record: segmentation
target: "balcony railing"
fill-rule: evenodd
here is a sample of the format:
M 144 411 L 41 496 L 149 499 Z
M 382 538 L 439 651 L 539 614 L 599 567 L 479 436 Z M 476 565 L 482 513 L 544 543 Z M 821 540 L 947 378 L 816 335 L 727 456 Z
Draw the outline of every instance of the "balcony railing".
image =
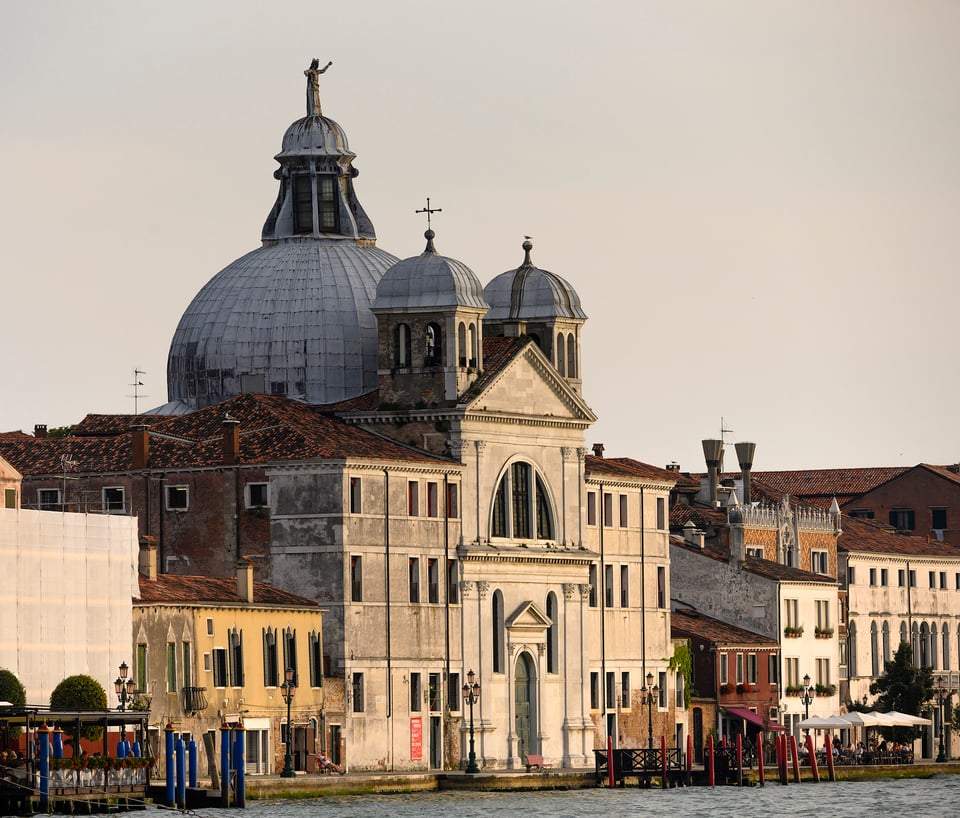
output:
M 199 687 L 187 686 L 182 689 L 183 701 L 183 708 L 185 713 L 196 713 L 205 710 L 208 705 L 205 695 L 206 687 Z

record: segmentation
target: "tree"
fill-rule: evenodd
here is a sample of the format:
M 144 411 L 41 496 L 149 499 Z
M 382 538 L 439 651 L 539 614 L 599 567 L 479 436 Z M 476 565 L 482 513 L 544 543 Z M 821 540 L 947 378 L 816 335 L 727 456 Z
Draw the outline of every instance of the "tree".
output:
M 26 705 L 26 692 L 24 687 L 18 678 L 12 671 L 5 669 L 0 669 L 0 701 L 8 702 L 14 705 Z M 7 733 L 9 738 L 15 739 L 20 736 L 21 729 L 17 726 L 10 726 Z
M 96 680 L 89 676 L 80 674 L 68 677 L 61 681 L 53 690 L 50 697 L 50 705 L 52 710 L 107 710 L 107 696 L 105 690 Z M 102 727 L 95 725 L 84 725 L 81 729 L 81 734 L 85 739 L 96 740 L 102 737 Z
M 912 646 L 907 642 L 902 642 L 896 652 L 893 660 L 884 662 L 884 673 L 870 685 L 870 693 L 876 696 L 876 709 L 882 712 L 897 711 L 918 716 L 923 708 L 933 697 L 933 686 L 932 669 L 928 667 L 918 667 L 913 663 Z M 920 732 L 917 728 L 896 728 L 896 735 L 900 737 L 917 738 Z M 894 731 L 883 729 L 885 736 Z

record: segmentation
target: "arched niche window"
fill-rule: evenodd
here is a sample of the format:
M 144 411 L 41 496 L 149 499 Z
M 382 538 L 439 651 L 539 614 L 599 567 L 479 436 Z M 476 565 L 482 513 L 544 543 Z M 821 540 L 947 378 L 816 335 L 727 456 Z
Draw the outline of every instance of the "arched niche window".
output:
M 394 359 L 394 365 L 399 368 L 406 368 L 410 366 L 411 358 L 411 333 L 409 324 L 401 323 L 396 326 L 395 332 L 394 347 L 395 352 Z
M 857 676 L 857 643 L 856 622 L 850 621 L 848 629 L 848 676 L 851 678 Z
M 565 345 L 563 333 L 558 333 L 556 341 L 556 365 L 558 370 L 561 375 L 565 375 Z
M 949 626 L 945 623 L 942 628 L 942 666 L 943 670 L 950 670 L 950 641 Z
M 494 673 L 503 673 L 505 661 L 505 637 L 504 604 L 502 592 L 498 589 L 492 594 L 492 660 Z
M 442 339 L 440 325 L 434 322 L 430 322 L 425 329 L 424 334 L 425 366 L 437 366 L 442 364 Z
M 932 623 L 930 627 L 929 650 L 928 654 L 931 668 L 937 669 L 938 665 L 938 651 L 939 647 L 938 642 L 938 629 L 936 623 Z
M 558 673 L 558 651 L 557 598 L 555 593 L 552 591 L 547 594 L 546 601 L 546 612 L 548 617 L 551 621 L 551 625 L 548 627 L 546 637 L 546 668 L 548 673 Z
M 572 333 L 567 336 L 567 378 L 578 378 L 577 369 L 577 351 L 576 340 Z
M 920 626 L 919 643 L 919 652 L 917 655 L 920 660 L 916 662 L 919 667 L 931 667 L 930 644 L 930 632 L 928 624 L 925 622 Z
M 871 641 L 871 675 L 876 678 L 880 673 L 880 669 L 878 637 L 878 631 L 876 621 L 871 623 L 870 637 Z
M 882 626 L 882 634 L 883 656 L 884 662 L 891 661 L 891 655 L 890 632 L 889 622 L 885 620 Z
M 493 537 L 521 539 L 553 540 L 554 536 L 553 516 L 545 484 L 541 476 L 530 463 L 518 461 L 511 464 L 501 477 L 496 490 L 491 531 Z
M 912 650 L 914 663 L 919 667 L 923 667 L 921 652 L 919 632 L 919 628 L 917 623 L 913 621 L 911 629 L 911 637 L 910 641 Z
M 478 351 L 477 328 L 476 324 L 472 323 L 468 327 L 469 343 L 469 353 L 468 366 L 476 368 L 478 365 Z
M 466 325 L 462 322 L 460 322 L 458 328 L 458 350 L 457 350 L 459 365 L 461 367 L 467 367 L 467 340 Z
M 900 628 L 900 643 L 908 642 L 909 639 L 906 621 L 902 621 Z

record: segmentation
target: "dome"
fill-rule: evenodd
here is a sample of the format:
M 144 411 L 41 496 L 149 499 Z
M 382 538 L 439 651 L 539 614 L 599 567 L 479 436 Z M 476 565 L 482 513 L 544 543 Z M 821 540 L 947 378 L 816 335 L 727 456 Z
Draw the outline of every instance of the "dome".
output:
M 357 175 L 343 128 L 320 112 L 318 76 L 324 72 L 315 59 L 307 72 L 307 116 L 293 123 L 285 132 L 275 175 L 281 188 L 262 230 L 262 246 L 226 266 L 203 287 L 184 312 L 171 343 L 167 362 L 168 400 L 199 408 L 245 392 L 269 392 L 323 405 L 356 397 L 377 388 L 377 323 L 370 309 L 382 273 L 395 264 L 398 258 L 375 247 L 374 227 L 356 197 L 352 181 Z
M 587 316 L 582 309 L 580 299 L 574 288 L 565 279 L 551 272 L 537 268 L 532 263 L 530 253 L 533 243 L 528 240 L 522 245 L 525 252 L 524 262 L 519 268 L 502 273 L 487 284 L 483 292 L 484 298 L 491 305 L 485 321 L 528 320 L 563 318 L 586 320 Z
M 385 272 L 377 287 L 373 310 L 404 309 L 434 309 L 452 307 L 471 307 L 486 310 L 488 306 L 483 296 L 483 289 L 477 276 L 464 263 L 437 254 L 433 245 L 434 231 L 426 230 L 427 247 L 421 255 L 400 261 Z

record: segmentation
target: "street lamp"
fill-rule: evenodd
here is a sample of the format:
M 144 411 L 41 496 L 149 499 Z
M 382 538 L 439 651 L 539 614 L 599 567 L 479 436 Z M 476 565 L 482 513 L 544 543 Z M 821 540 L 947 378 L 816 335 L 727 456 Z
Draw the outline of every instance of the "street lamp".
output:
M 284 767 L 281 773 L 281 777 L 286 778 L 290 778 L 295 777 L 292 761 L 292 736 L 291 713 L 291 705 L 296 689 L 296 685 L 294 682 L 294 670 L 289 667 L 285 669 L 285 682 L 280 686 L 287 706 L 287 729 L 285 762 Z
M 812 686 L 809 674 L 805 674 L 803 678 L 803 692 L 801 698 L 801 702 L 805 708 L 805 720 L 809 720 L 809 707 L 813 700 L 813 696 L 812 694 L 815 688 Z M 809 733 L 809 728 L 805 728 L 806 732 Z
M 646 674 L 646 685 L 644 689 L 646 693 L 646 701 L 648 712 L 648 745 L 649 749 L 653 749 L 653 736 L 652 713 L 652 708 L 655 696 L 659 695 L 659 687 L 654 684 L 654 677 L 651 671 Z
M 936 762 L 941 763 L 946 761 L 944 742 L 944 723 L 943 725 L 944 713 L 943 703 L 945 693 L 944 680 L 942 676 L 937 678 L 936 689 L 939 711 L 939 748 Z
M 478 701 L 480 693 L 480 687 L 479 683 L 475 681 L 475 672 L 471 669 L 467 675 L 467 681 L 462 688 L 462 694 L 464 702 L 469 706 L 469 748 L 468 763 L 465 769 L 465 773 L 475 774 L 480 772 L 476 758 L 475 749 L 474 726 L 474 716 L 473 712 L 474 704 Z
M 136 683 L 132 677 L 127 678 L 129 669 L 126 662 L 122 662 L 118 669 L 119 675 L 114 684 L 119 703 L 118 709 L 122 712 L 126 711 L 128 700 L 132 700 L 133 695 L 136 689 Z M 121 724 L 121 732 L 120 739 L 121 743 L 125 742 L 125 724 Z

